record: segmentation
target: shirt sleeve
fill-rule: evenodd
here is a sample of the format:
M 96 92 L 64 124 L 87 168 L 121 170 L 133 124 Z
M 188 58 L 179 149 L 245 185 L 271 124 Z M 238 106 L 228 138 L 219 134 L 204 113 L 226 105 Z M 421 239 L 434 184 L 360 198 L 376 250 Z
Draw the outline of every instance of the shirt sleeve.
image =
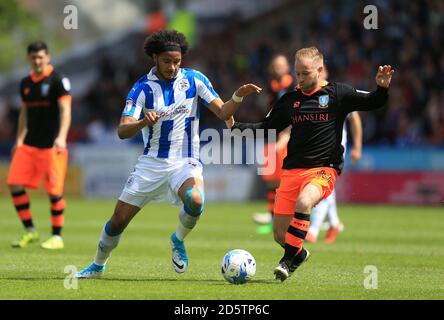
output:
M 55 94 L 58 100 L 59 99 L 60 99 L 67 96 L 70 96 L 71 86 L 70 79 L 63 75 L 59 75 L 61 76 L 56 77 L 55 89 Z
M 233 125 L 232 129 L 238 129 L 242 131 L 246 129 L 254 129 L 252 130 L 261 129 L 265 129 L 265 137 L 267 137 L 267 132 L 269 129 L 273 129 L 277 130 L 277 135 L 291 124 L 291 116 L 289 110 L 287 97 L 285 95 L 279 99 L 272 109 L 267 115 L 262 122 L 254 123 L 245 123 L 237 122 Z
M 219 95 L 217 94 L 208 78 L 205 75 L 198 71 L 195 71 L 194 76 L 198 96 L 202 99 L 201 100 L 206 107 L 211 103 L 214 99 L 219 98 Z
M 356 89 L 346 84 L 341 84 L 337 83 L 337 91 L 339 103 L 341 109 L 346 112 L 359 111 L 367 111 L 377 109 L 383 107 L 386 103 L 388 99 L 388 89 L 378 86 L 376 90 L 371 92 L 364 91 Z
M 151 88 L 146 84 L 136 83 L 129 92 L 127 96 L 125 106 L 122 112 L 121 116 L 133 117 L 138 120 L 143 118 L 144 112 L 143 114 L 144 107 L 147 109 L 153 109 L 153 94 Z

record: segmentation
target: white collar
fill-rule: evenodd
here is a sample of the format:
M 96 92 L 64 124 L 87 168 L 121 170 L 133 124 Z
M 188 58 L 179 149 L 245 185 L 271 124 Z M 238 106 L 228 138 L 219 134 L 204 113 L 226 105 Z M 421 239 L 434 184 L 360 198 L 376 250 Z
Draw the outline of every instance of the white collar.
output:
M 156 66 L 155 68 L 154 66 L 147 75 L 147 79 L 151 81 L 160 81 L 156 74 L 157 70 Z M 179 70 L 175 78 L 171 80 L 175 81 L 180 79 L 184 77 L 184 75 L 182 72 L 182 68 L 179 68 Z

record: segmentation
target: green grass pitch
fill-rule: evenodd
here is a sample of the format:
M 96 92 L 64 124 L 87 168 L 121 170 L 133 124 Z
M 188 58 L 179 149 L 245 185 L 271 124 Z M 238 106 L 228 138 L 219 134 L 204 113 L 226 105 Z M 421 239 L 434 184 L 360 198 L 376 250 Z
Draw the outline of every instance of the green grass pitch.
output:
M 65 289 L 65 266 L 72 265 L 80 269 L 92 262 L 101 229 L 113 211 L 115 201 L 107 200 L 98 201 L 77 199 L 68 199 L 64 232 L 65 250 L 53 252 L 45 251 L 35 244 L 25 249 L 12 249 L 9 243 L 21 234 L 22 229 L 9 198 L 3 197 L 0 202 L 0 299 L 221 299 L 444 299 L 444 208 L 379 206 L 339 206 L 339 212 L 346 229 L 332 246 L 321 243 L 307 244 L 313 256 L 287 281 L 281 284 L 273 279 L 273 270 L 282 254 L 282 250 L 273 240 L 271 235 L 258 235 L 250 218 L 253 211 L 263 211 L 265 203 L 208 203 L 202 219 L 186 241 L 190 263 L 186 274 L 176 274 L 171 267 L 170 257 L 169 236 L 176 228 L 178 210 L 168 205 L 150 204 L 139 213 L 124 233 L 119 246 L 111 255 L 104 278 L 97 280 L 78 281 L 78 289 Z M 257 261 L 257 273 L 252 281 L 244 285 L 233 285 L 226 282 L 220 273 L 220 262 L 226 251 L 240 247 L 251 252 Z M 33 197 L 31 204 L 34 220 L 43 241 L 50 234 L 49 201 Z M 377 289 L 366 289 L 364 283 L 369 275 L 363 271 L 369 264 L 377 267 Z

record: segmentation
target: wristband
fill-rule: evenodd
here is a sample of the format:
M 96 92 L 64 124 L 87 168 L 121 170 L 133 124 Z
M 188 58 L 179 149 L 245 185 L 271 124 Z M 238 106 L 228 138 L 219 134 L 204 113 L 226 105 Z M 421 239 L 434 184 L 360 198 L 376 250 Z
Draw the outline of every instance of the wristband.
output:
M 231 99 L 235 102 L 237 103 L 241 103 L 243 101 L 243 97 L 240 97 L 236 95 L 236 92 L 234 92 Z

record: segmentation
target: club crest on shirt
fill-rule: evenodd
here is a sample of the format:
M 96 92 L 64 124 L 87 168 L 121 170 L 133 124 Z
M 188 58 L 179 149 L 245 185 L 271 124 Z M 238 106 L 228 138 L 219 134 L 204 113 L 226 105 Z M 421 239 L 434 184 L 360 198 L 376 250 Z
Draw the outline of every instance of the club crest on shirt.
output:
M 28 95 L 30 93 L 31 89 L 27 87 L 24 89 L 24 95 Z
M 49 93 L 50 85 L 48 84 L 42 84 L 41 87 L 41 95 L 43 96 L 47 96 Z
M 329 99 L 329 95 L 323 95 L 319 97 L 319 108 L 327 108 L 328 106 Z
M 178 89 L 181 91 L 185 91 L 189 89 L 190 88 L 190 84 L 188 80 L 189 79 L 181 79 L 180 81 L 179 79 L 178 85 Z
M 196 163 L 192 163 L 190 160 L 189 163 L 194 169 L 195 167 L 196 169 L 197 165 Z
M 71 87 L 71 84 L 68 78 L 67 79 L 66 77 L 62 79 L 62 84 L 64 88 L 66 91 L 70 91 Z

